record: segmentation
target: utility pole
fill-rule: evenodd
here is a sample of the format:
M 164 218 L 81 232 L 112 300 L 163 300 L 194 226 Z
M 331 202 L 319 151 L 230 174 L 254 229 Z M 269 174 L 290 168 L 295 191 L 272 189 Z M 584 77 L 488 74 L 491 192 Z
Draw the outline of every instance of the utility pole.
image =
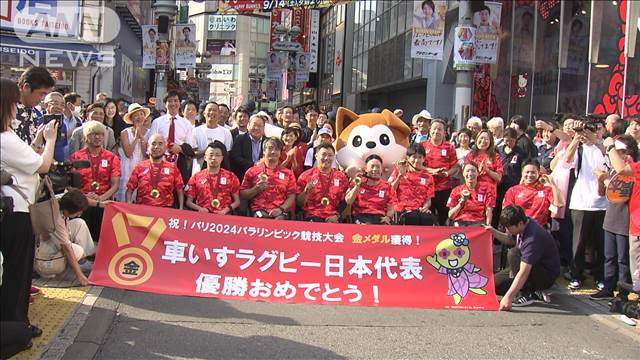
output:
M 472 97 L 473 75 L 473 71 L 463 70 L 458 70 L 456 74 L 455 95 L 454 108 L 456 131 L 462 128 L 465 122 L 470 116 Z M 470 2 L 469 0 L 459 0 L 459 16 L 458 25 L 472 25 Z
M 158 26 L 158 35 L 159 41 L 163 41 L 170 45 L 170 37 L 171 31 L 178 8 L 176 4 L 175 0 L 155 0 L 153 7 Z M 164 104 L 161 100 L 167 92 L 167 74 L 171 69 L 171 65 L 168 66 L 164 65 L 161 67 L 156 66 L 156 98 L 159 99 L 156 103 L 156 109 L 161 110 L 164 108 Z

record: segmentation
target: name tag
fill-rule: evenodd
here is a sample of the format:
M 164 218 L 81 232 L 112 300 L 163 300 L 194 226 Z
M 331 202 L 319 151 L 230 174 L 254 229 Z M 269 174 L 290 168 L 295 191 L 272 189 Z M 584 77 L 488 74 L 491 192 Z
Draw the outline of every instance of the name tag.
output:
M 165 175 L 169 175 L 170 173 L 170 169 L 168 168 L 163 168 L 163 172 Z
M 479 202 L 484 202 L 485 200 L 485 195 L 483 194 L 478 194 L 478 196 L 477 197 Z
M 200 185 L 204 185 L 207 181 L 207 179 L 202 179 L 200 183 L 202 184 Z
M 106 159 L 102 159 L 101 164 L 102 167 L 104 168 L 108 167 L 109 164 L 107 160 Z
M 544 195 L 544 191 L 538 191 L 538 197 L 543 198 L 544 198 L 545 194 Z
M 284 180 L 285 178 L 285 174 L 281 172 L 280 172 L 278 176 L 279 176 L 279 179 Z
M 333 182 L 335 187 L 339 187 L 340 186 L 340 182 L 339 179 L 334 179 L 334 181 Z
M 227 180 L 226 177 L 221 177 L 220 179 L 220 183 L 223 185 L 226 185 L 227 184 Z
M 382 190 L 380 192 L 379 190 L 379 195 L 377 195 L 381 198 L 384 198 L 385 194 L 385 192 L 386 191 Z
M 422 185 L 426 185 L 426 179 L 424 178 L 420 178 L 420 184 Z
M 445 156 L 447 156 L 447 151 L 446 149 L 442 149 L 441 151 L 441 155 L 444 157 Z

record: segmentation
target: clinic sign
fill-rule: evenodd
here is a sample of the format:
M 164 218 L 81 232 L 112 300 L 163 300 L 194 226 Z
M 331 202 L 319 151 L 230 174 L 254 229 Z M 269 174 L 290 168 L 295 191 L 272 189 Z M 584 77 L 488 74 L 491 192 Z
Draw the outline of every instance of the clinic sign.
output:
M 0 3 L 0 28 L 4 30 L 14 31 L 19 37 L 22 34 L 43 34 L 46 36 L 62 38 L 78 37 L 80 33 L 80 22 L 81 8 L 79 0 L 2 0 Z

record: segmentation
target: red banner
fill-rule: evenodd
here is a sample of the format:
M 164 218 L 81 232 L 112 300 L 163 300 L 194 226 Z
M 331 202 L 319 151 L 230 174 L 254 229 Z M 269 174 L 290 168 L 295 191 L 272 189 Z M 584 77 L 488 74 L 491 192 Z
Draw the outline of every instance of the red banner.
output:
M 478 227 L 463 228 L 326 224 L 291 221 L 280 221 L 231 216 L 223 216 L 171 209 L 116 203 L 106 208 L 97 255 L 89 281 L 98 285 L 165 294 L 299 303 L 486 310 L 498 310 L 492 271 L 492 245 L 490 232 Z

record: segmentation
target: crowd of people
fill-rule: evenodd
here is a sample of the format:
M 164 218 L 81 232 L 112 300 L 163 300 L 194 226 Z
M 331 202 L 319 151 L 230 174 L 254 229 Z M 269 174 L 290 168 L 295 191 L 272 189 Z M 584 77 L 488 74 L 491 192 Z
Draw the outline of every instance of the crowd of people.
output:
M 640 179 L 638 156 L 640 117 L 561 115 L 532 124 L 524 117 L 516 114 L 506 124 L 502 118 L 483 119 L 471 117 L 463 129 L 451 129 L 452 124 L 423 110 L 407 123 L 412 129 L 405 159 L 396 163 L 393 169 L 384 169 L 382 156 L 372 155 L 365 159 L 365 167 L 350 178 L 336 162 L 334 113 L 321 113 L 314 104 L 299 110 L 287 105 L 272 115 L 241 106 L 236 109 L 209 100 L 201 105 L 170 90 L 162 100 L 165 110 L 159 113 L 153 104 L 123 104 L 102 93 L 83 109 L 80 95 L 54 92 L 55 82 L 45 68 L 33 67 L 24 72 L 17 83 L 4 79 L 0 81 L 1 168 L 12 175 L 13 185 L 2 185 L 3 195 L 13 198 L 13 210 L 2 214 L 2 249 L 5 263 L 2 290 L 2 320 L 25 324 L 32 337 L 42 333 L 27 317 L 36 240 L 29 217 L 29 205 L 35 203 L 40 175 L 52 172 L 53 162 L 84 162 L 91 165 L 71 171 L 79 172 L 80 183 L 62 196 L 67 234 L 62 236 L 67 258 L 82 285 L 88 283 L 77 261 L 86 264 L 95 252 L 94 242 L 98 240 L 104 206 L 115 201 L 219 214 L 315 222 L 400 225 L 485 226 L 493 231 L 495 239 L 510 248 L 500 273 L 496 275 L 496 290 L 504 296 L 500 308 L 528 305 L 536 301 L 549 301 L 545 292 L 560 275 L 568 277 L 570 290 L 581 289 L 588 271 L 598 287 L 594 300 L 628 295 L 627 287 L 617 288 L 618 281 L 632 284 L 632 269 L 637 281 L 640 222 L 631 215 L 640 207 L 637 187 L 623 201 L 611 202 L 605 196 L 607 185 L 616 172 Z M 69 244 L 79 245 L 83 251 L 71 251 Z M 393 114 L 402 118 L 403 112 L 398 108 Z

